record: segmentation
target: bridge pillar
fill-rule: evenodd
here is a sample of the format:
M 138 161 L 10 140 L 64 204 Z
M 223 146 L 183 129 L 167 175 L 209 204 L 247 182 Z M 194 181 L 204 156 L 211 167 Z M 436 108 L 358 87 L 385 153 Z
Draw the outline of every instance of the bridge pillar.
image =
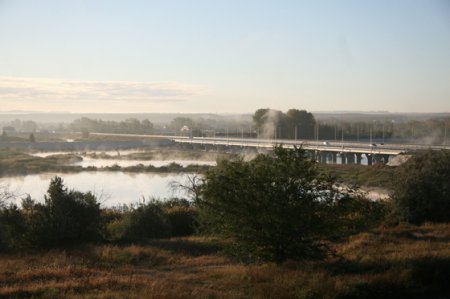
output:
M 329 163 L 330 159 L 330 153 L 328 152 L 325 153 L 324 163 L 327 164 Z
M 361 163 L 362 158 L 362 154 L 361 153 L 357 153 L 355 154 L 356 158 L 356 164 L 360 165 Z
M 326 152 L 322 152 L 320 153 L 321 159 L 321 163 L 325 164 L 327 163 L 327 159 L 328 153 Z
M 347 164 L 346 158 L 346 154 L 344 153 L 340 153 L 341 163 L 342 164 Z
M 354 158 L 354 154 L 352 153 L 348 153 L 346 154 L 347 158 L 347 164 L 354 164 L 355 159 Z
M 335 164 L 337 163 L 337 153 L 333 152 L 331 153 L 332 159 L 332 163 Z
M 371 154 L 367 154 L 366 152 L 365 156 L 366 155 L 368 163 L 368 166 L 370 166 L 374 163 L 371 162 L 373 162 L 373 158 Z
M 382 156 L 380 155 L 373 155 L 373 162 L 377 164 L 381 163 L 382 161 Z
M 387 164 L 389 161 L 390 156 L 388 155 L 382 155 L 383 164 Z
M 326 163 L 327 159 L 327 154 L 323 152 L 317 152 L 317 161 L 319 161 L 319 163 L 325 163 L 326 165 L 327 161 Z
M 311 160 L 315 161 L 316 157 L 315 152 L 313 151 L 306 151 L 307 155 Z
M 316 153 L 316 159 L 318 163 L 322 163 L 323 157 L 323 153 L 322 153 L 318 151 Z

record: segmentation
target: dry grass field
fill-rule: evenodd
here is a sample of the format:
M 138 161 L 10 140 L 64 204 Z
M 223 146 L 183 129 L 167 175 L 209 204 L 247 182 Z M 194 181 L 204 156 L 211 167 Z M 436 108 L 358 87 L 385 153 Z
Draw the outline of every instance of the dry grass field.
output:
M 244 264 L 219 254 L 219 244 L 201 237 L 194 237 L 152 241 L 144 245 L 111 246 L 105 245 L 86 246 L 65 250 L 56 250 L 23 254 L 0 255 L 0 298 L 7 298 L 295 298 L 450 298 L 450 224 L 426 224 L 421 226 L 404 225 L 393 228 L 381 228 L 354 236 L 344 242 L 332 245 L 335 253 L 322 261 L 286 262 L 280 265 L 272 264 Z

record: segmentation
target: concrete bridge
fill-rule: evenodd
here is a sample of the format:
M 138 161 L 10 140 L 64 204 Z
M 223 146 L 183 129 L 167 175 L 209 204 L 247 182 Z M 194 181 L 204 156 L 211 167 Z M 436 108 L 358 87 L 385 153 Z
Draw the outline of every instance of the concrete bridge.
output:
M 205 149 L 210 148 L 224 150 L 250 148 L 257 150 L 270 150 L 276 145 L 281 145 L 286 148 L 301 147 L 307 151 L 311 156 L 319 162 L 324 163 L 361 164 L 363 160 L 369 165 L 376 163 L 387 163 L 391 157 L 404 154 L 410 154 L 416 151 L 429 149 L 436 150 L 450 149 L 450 146 L 437 146 L 413 144 L 372 144 L 365 142 L 342 141 L 308 140 L 265 139 L 239 138 L 207 137 L 193 137 L 158 135 L 117 134 L 99 133 L 91 133 L 92 135 L 115 136 L 142 138 L 153 138 L 169 140 L 177 144 L 188 145 Z
M 251 148 L 271 150 L 275 145 L 281 145 L 286 148 L 301 147 L 310 153 L 313 158 L 322 163 L 338 163 L 338 159 L 341 164 L 361 164 L 364 159 L 369 166 L 375 163 L 388 163 L 390 157 L 405 154 L 411 153 L 418 150 L 432 149 L 436 150 L 447 149 L 449 147 L 441 146 L 415 145 L 411 144 L 370 144 L 358 142 L 343 142 L 316 140 L 317 141 L 305 140 L 262 139 L 226 138 L 194 137 L 169 137 L 174 143 L 197 145 L 205 147 L 228 148 L 226 147 Z

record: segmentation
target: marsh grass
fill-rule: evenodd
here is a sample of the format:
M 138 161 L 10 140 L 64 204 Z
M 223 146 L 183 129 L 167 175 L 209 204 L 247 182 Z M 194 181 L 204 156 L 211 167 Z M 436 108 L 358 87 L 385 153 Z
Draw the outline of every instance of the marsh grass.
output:
M 362 165 L 355 165 L 328 164 L 324 165 L 323 164 L 319 167 L 327 173 L 337 178 L 338 182 L 350 185 L 354 185 L 372 187 L 379 187 L 388 189 L 392 189 L 392 182 L 395 176 L 398 167 L 396 167 L 381 165 L 368 166 Z
M 24 254 L 0 255 L 0 297 L 7 298 L 202 298 L 447 298 L 450 294 L 448 279 L 450 275 L 450 224 L 426 224 L 421 226 L 403 225 L 392 228 L 380 228 L 356 235 L 339 244 L 332 244 L 336 255 L 321 261 L 286 262 L 280 265 L 270 263 L 245 265 L 220 254 L 220 243 L 201 237 L 189 237 L 150 241 L 144 245 L 115 245 L 85 246 L 68 250 L 55 250 Z

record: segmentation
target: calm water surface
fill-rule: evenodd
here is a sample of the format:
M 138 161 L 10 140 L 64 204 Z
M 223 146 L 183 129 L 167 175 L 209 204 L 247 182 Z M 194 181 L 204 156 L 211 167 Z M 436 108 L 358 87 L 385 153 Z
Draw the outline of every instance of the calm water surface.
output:
M 124 204 L 136 203 L 144 198 L 148 199 L 152 197 L 157 198 L 169 198 L 175 196 L 186 196 L 183 192 L 172 189 L 170 185 L 174 182 L 186 184 L 188 174 L 161 174 L 110 172 L 82 172 L 71 174 L 57 174 L 63 178 L 66 187 L 84 192 L 91 191 L 95 194 L 104 207 L 109 207 Z M 28 194 L 34 199 L 38 201 L 43 202 L 50 180 L 57 173 L 48 173 L 24 176 L 0 178 L 0 184 L 8 186 L 9 190 L 21 198 Z M 19 198 L 17 204 L 21 203 Z
M 41 157 L 47 157 L 51 155 L 63 154 L 67 154 L 71 153 L 81 155 L 84 160 L 69 164 L 73 166 L 92 167 L 108 167 L 116 165 L 122 167 L 126 167 L 135 166 L 141 164 L 145 166 L 151 165 L 155 167 L 167 166 L 172 163 L 176 163 L 184 167 L 191 165 L 203 165 L 216 166 L 216 161 L 194 160 L 183 159 L 149 160 L 131 160 L 119 158 L 101 159 L 103 158 L 92 158 L 85 155 L 81 153 L 75 152 L 40 152 L 36 153 L 32 153 L 31 155 Z M 121 155 L 127 155 L 133 153 L 138 153 L 143 151 L 130 150 L 128 151 L 120 151 Z M 101 153 L 113 156 L 117 155 L 118 151 L 107 151 Z M 97 152 L 98 155 L 101 152 Z

